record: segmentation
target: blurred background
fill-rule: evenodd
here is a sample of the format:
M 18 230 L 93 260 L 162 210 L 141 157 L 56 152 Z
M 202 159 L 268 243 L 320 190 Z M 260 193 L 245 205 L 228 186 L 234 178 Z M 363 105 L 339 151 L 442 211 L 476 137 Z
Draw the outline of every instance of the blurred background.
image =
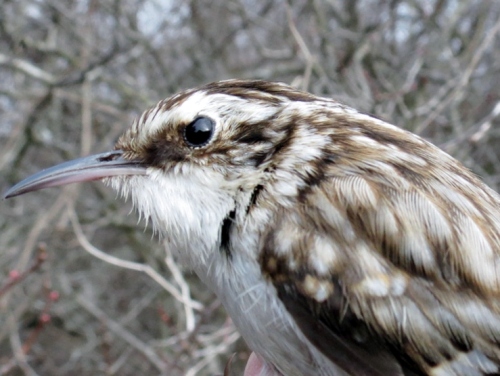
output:
M 422 135 L 462 161 L 496 190 L 500 183 L 500 2 L 493 0 L 289 0 L 186 0 L 182 1 L 138 0 L 1 0 L 0 7 L 0 185 L 2 191 L 29 174 L 62 161 L 111 149 L 116 139 L 143 110 L 180 90 L 226 78 L 254 78 L 282 81 L 322 96 L 328 96 Z M 126 204 L 100 182 L 42 191 L 0 202 L 0 375 L 200 375 L 241 374 L 249 352 L 213 294 L 172 258 L 161 242 Z

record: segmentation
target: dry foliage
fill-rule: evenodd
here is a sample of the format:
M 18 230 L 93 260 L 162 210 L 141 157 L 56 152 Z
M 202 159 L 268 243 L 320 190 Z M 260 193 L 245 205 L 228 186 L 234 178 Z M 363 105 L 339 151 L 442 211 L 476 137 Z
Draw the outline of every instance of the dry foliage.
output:
M 500 184 L 500 2 L 488 0 L 445 0 L 423 1 L 401 0 L 296 0 L 172 1 L 106 0 L 102 1 L 4 0 L 0 5 L 0 187 L 4 189 L 33 172 L 70 158 L 110 149 L 116 139 L 141 111 L 178 90 L 225 78 L 258 78 L 286 82 L 320 95 L 329 96 L 423 135 L 466 164 L 497 190 Z M 60 189 L 52 189 L 2 202 L 0 220 L 0 375 L 69 375 L 120 374 L 206 375 L 221 374 L 233 351 L 238 353 L 229 371 L 239 375 L 248 353 L 214 296 L 189 273 L 183 272 L 157 240 L 121 200 L 99 182 Z

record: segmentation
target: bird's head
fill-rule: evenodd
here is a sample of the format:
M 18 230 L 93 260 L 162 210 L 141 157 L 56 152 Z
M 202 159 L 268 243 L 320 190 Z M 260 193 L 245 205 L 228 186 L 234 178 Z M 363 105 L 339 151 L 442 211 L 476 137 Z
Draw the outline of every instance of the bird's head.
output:
M 297 91 L 286 85 L 259 81 L 230 80 L 206 85 L 199 88 L 188 90 L 162 101 L 142 114 L 120 138 L 113 151 L 74 160 L 42 171 L 17 184 L 6 193 L 6 198 L 45 188 L 79 182 L 103 179 L 114 188 L 132 199 L 142 216 L 147 219 L 151 218 L 155 228 L 175 236 L 179 243 L 174 245 L 182 250 L 188 246 L 182 243 L 201 234 L 206 243 L 203 248 L 209 247 L 217 242 L 218 226 L 235 207 L 236 202 L 249 202 L 253 190 L 269 176 L 280 152 L 290 140 L 294 121 L 293 103 L 314 101 L 318 98 L 306 93 Z

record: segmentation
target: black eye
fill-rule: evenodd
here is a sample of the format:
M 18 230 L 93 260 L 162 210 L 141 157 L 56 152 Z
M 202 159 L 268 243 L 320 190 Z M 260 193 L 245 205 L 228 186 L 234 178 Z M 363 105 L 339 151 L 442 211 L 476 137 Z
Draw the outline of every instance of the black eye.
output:
M 211 119 L 207 117 L 198 117 L 188 125 L 184 128 L 184 138 L 187 144 L 192 147 L 199 147 L 203 146 L 209 142 L 213 135 L 215 126 L 215 122 Z

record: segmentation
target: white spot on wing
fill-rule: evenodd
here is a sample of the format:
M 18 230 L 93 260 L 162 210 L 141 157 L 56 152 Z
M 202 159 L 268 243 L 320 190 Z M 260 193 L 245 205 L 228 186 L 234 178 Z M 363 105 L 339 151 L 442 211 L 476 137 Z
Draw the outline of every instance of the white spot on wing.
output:
M 450 252 L 450 256 L 459 269 L 464 271 L 467 277 L 473 279 L 478 285 L 487 290 L 493 292 L 498 293 L 499 289 L 499 277 L 498 259 L 493 251 L 489 242 L 482 231 L 474 221 L 469 216 L 459 215 L 456 221 L 460 235 L 458 241 L 460 249 L 454 252 Z
M 349 138 L 356 144 L 361 144 L 361 146 L 366 146 L 378 149 L 388 149 L 388 148 L 387 144 L 383 144 L 373 139 L 363 135 L 357 134 L 354 135 Z
M 338 254 L 339 250 L 335 248 L 335 246 L 332 242 L 330 238 L 325 237 L 321 236 L 316 236 L 315 240 L 309 255 L 309 262 L 312 268 L 320 275 L 328 275 L 331 269 L 334 269 L 338 260 Z
M 326 300 L 333 292 L 333 286 L 330 281 L 320 280 L 315 277 L 307 274 L 304 280 L 301 285 L 303 291 L 307 296 L 311 297 L 317 301 L 322 302 Z
M 389 295 L 389 288 L 390 288 L 388 279 L 386 275 L 382 275 L 378 277 L 368 278 L 363 279 L 360 284 L 355 289 L 363 294 L 368 295 L 374 297 L 383 297 Z

